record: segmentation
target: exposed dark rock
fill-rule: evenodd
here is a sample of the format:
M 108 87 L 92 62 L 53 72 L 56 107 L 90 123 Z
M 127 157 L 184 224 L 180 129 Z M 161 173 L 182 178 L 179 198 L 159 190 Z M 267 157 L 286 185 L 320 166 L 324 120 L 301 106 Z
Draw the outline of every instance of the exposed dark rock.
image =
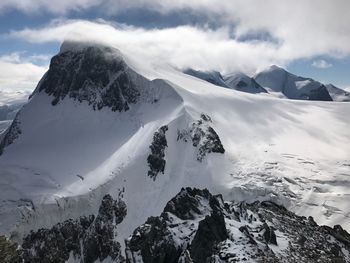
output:
M 71 252 L 76 259 L 80 259 L 86 263 L 91 263 L 97 260 L 101 261 L 109 257 L 116 262 L 123 262 L 124 258 L 121 254 L 121 245 L 115 240 L 116 226 L 122 221 L 126 214 L 126 204 L 121 200 L 114 200 L 110 195 L 106 195 L 102 200 L 97 216 L 92 215 L 87 217 L 83 216 L 75 220 L 71 219 L 58 224 L 49 229 L 40 229 L 36 232 L 32 231 L 24 240 L 22 245 L 23 257 L 25 263 L 43 262 L 64 262 L 69 259 Z
M 183 188 L 178 195 L 168 202 L 162 214 L 158 217 L 150 217 L 146 223 L 138 228 L 126 243 L 127 251 L 127 261 L 134 262 L 180 262 L 273 262 L 350 262 L 348 242 L 349 234 L 339 226 L 332 228 L 318 225 L 313 221 L 304 217 L 297 216 L 282 206 L 269 202 L 256 202 L 251 204 L 228 202 L 224 203 L 221 197 L 211 195 L 208 190 L 202 190 L 187 188 Z
M 264 238 L 266 243 L 268 244 L 272 244 L 277 245 L 276 235 L 274 231 L 273 227 L 269 227 L 267 223 L 265 223 L 263 224 Z
M 190 253 L 187 249 L 185 250 L 184 250 L 180 256 L 180 259 L 179 257 L 178 263 L 193 263 L 193 261 L 191 257 Z
M 128 67 L 121 57 L 116 56 L 116 51 L 109 47 L 97 46 L 88 46 L 79 50 L 70 50 L 64 51 L 55 56 L 51 59 L 50 68 L 38 86 L 39 91 L 44 91 L 48 94 L 53 96 L 52 105 L 56 105 L 61 100 L 68 96 L 81 102 L 86 101 L 95 109 L 101 109 L 104 107 L 109 107 L 114 111 L 125 111 L 129 109 L 130 104 L 135 104 L 140 93 L 128 74 Z
M 257 243 L 254 238 L 252 234 L 250 232 L 248 226 L 242 226 L 238 229 L 248 238 L 248 243 L 250 244 L 257 245 Z
M 322 85 L 318 88 L 310 91 L 311 92 L 307 95 L 301 95 L 302 98 L 305 97 L 309 100 L 324 101 L 333 101 L 333 100 L 328 91 L 326 87 L 327 86 Z
M 127 244 L 129 249 L 134 252 L 140 251 L 141 256 L 144 263 L 177 263 L 182 251 L 182 250 L 175 245 L 171 237 L 171 233 L 168 228 L 167 223 L 167 219 L 165 215 L 158 217 L 151 217 L 147 220 L 145 224 L 135 230 L 131 238 Z M 129 261 L 133 262 L 130 258 Z
M 164 175 L 164 171 L 166 163 L 165 156 L 165 148 L 167 147 L 166 132 L 168 130 L 168 126 L 165 125 L 158 129 L 158 131 L 154 134 L 152 143 L 150 146 L 151 152 L 147 159 L 148 164 L 150 169 L 148 172 L 148 176 L 150 176 L 155 181 L 156 177 L 159 173 L 163 173 Z
M 207 189 L 201 190 L 195 188 L 191 188 L 187 187 L 182 189 L 179 194 L 178 194 L 167 203 L 164 209 L 164 212 L 168 212 L 174 215 L 183 220 L 192 220 L 196 218 L 202 214 L 201 207 L 201 202 L 203 198 L 209 202 L 209 208 L 215 211 L 220 211 L 220 207 L 221 205 L 218 198 L 221 198 L 218 196 L 216 197 L 211 195 Z
M 201 221 L 199 223 L 197 231 L 191 244 L 190 252 L 193 262 L 199 263 L 201 262 L 205 262 L 214 255 L 217 251 L 216 245 L 221 242 L 228 238 L 224 217 L 222 213 L 215 211 L 211 215 L 207 216 Z
M 225 150 L 218 135 L 212 127 L 207 124 L 212 122 L 210 116 L 201 113 L 201 118 L 196 122 L 194 122 L 189 130 L 178 131 L 178 135 L 177 140 L 182 140 L 186 142 L 190 140 L 192 141 L 192 145 L 198 149 L 197 154 L 197 160 L 201 162 L 207 154 L 212 152 L 216 153 L 220 153 L 224 154 Z
M 321 262 L 350 262 L 349 233 L 337 225 L 333 228 L 326 226 L 319 226 L 310 218 L 297 216 L 283 207 L 270 202 L 255 202 L 251 204 L 230 202 L 224 202 L 220 195 L 214 196 L 209 191 L 189 188 L 182 188 L 180 192 L 168 202 L 160 216 L 148 218 L 144 224 L 135 229 L 132 235 L 125 242 L 125 260 L 121 253 L 121 246 L 116 240 L 117 225 L 124 217 L 126 213 L 126 207 L 123 201 L 113 199 L 110 195 L 106 195 L 103 199 L 97 216 L 81 217 L 76 220 L 68 220 L 49 229 L 41 229 L 28 235 L 24 240 L 22 250 L 18 250 L 17 245 L 0 237 L 0 256 L 1 262 L 34 262 L 64 262 L 71 256 L 80 261 L 90 263 L 103 260 L 109 257 L 115 262 L 171 263 L 228 262 L 308 262 L 312 263 Z
M 18 248 L 18 246 L 17 244 L 12 242 L 9 240 L 4 236 L 0 236 L 0 262 L 3 263 L 21 263 L 22 261 L 22 257 L 21 252 Z
M 221 212 L 220 196 L 215 197 L 210 194 L 208 190 L 203 190 L 187 188 L 183 188 L 180 193 L 173 198 L 166 206 L 162 214 L 158 217 L 151 217 L 141 226 L 135 230 L 133 234 L 127 242 L 127 261 L 136 262 L 136 259 L 141 259 L 146 263 L 179 262 L 180 258 L 183 260 L 191 260 L 192 254 L 204 248 L 205 244 L 199 238 L 206 237 L 208 242 L 215 242 L 225 236 L 225 226 Z M 191 251 L 190 255 L 185 256 L 184 248 L 188 247 L 192 238 L 195 236 L 196 230 L 195 223 L 188 224 L 188 220 L 196 220 L 202 218 L 203 220 L 201 230 L 196 242 L 196 248 Z M 179 238 L 183 242 L 181 245 L 176 242 Z M 205 219 L 206 214 L 210 217 Z M 212 246 L 212 243 L 206 244 Z M 212 215 L 208 214 L 212 211 Z

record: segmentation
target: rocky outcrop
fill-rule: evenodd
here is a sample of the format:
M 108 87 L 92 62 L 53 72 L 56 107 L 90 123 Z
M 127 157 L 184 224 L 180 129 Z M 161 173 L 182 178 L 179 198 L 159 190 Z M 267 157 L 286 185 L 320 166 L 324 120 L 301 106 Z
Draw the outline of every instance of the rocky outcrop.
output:
M 142 100 L 153 103 L 157 100 L 153 90 L 149 87 L 151 82 L 134 72 L 125 62 L 122 56 L 118 50 L 108 47 L 96 44 L 82 43 L 73 43 L 71 48 L 66 48 L 70 43 L 63 43 L 61 48 L 61 52 L 52 58 L 49 69 L 40 81 L 36 89 L 30 97 L 33 98 L 39 93 L 44 92 L 50 97 L 53 107 L 66 98 L 70 98 L 76 101 L 88 103 L 95 110 L 99 110 L 105 107 L 109 108 L 113 111 L 121 112 L 129 110 L 131 106 L 141 100 L 142 95 L 142 91 L 149 89 L 147 95 L 143 94 L 145 98 Z M 0 156 L 5 147 L 14 142 L 22 131 L 19 125 L 20 120 L 18 114 L 2 139 L 0 136 Z
M 116 241 L 117 225 L 122 222 L 127 212 L 125 203 L 120 199 L 115 200 L 109 195 L 105 195 L 102 201 L 97 215 L 83 216 L 75 220 L 71 219 L 58 224 L 49 229 L 41 229 L 37 231 L 32 231 L 24 240 L 22 246 L 23 258 L 25 263 L 44 262 L 65 262 L 71 257 L 86 263 L 91 263 L 97 260 L 102 261 L 109 257 L 115 262 L 123 262 L 124 258 L 121 252 L 121 245 Z
M 142 225 L 135 230 L 130 238 L 126 241 L 127 251 L 127 259 L 131 262 L 136 262 L 141 259 L 146 263 L 157 262 L 172 262 L 177 263 L 180 259 L 189 261 L 194 255 L 195 259 L 200 258 L 203 250 L 209 247 L 212 248 L 216 242 L 226 236 L 225 227 L 220 207 L 223 206 L 220 197 L 215 197 L 210 194 L 208 190 L 203 190 L 187 188 L 182 189 L 180 193 L 167 203 L 162 214 L 158 217 L 151 217 Z M 193 247 L 187 252 L 183 250 L 189 247 L 195 238 Z M 197 231 L 200 224 L 200 232 Z
M 12 242 L 4 236 L 0 236 L 0 262 L 5 263 L 21 263 L 22 261 L 22 257 L 21 252 L 18 248 L 18 246 L 17 244 Z
M 166 132 L 168 130 L 168 126 L 166 126 L 166 125 L 161 127 L 154 133 L 153 140 L 149 148 L 150 148 L 151 152 L 148 157 L 147 160 L 149 168 L 148 174 L 149 178 L 150 176 L 154 181 L 159 173 L 164 173 L 165 165 L 166 165 L 165 154 L 165 148 L 167 147 Z
M 126 241 L 127 253 L 126 252 L 127 262 L 186 262 L 190 263 L 209 262 L 350 262 L 349 234 L 338 225 L 333 228 L 317 225 L 311 217 L 307 218 L 298 216 L 283 207 L 270 202 L 256 202 L 252 204 L 229 202 L 224 202 L 220 195 L 214 196 L 205 190 L 186 188 L 181 190 L 178 195 L 168 202 L 160 217 L 151 217 L 143 225 L 136 229 L 131 237 Z
M 209 125 L 212 121 L 209 115 L 201 114 L 201 118 L 196 122 L 192 123 L 192 125 L 189 129 L 185 129 L 180 131 L 178 131 L 178 135 L 177 140 L 182 140 L 186 142 L 191 141 L 193 146 L 197 148 L 197 160 L 201 162 L 207 154 L 212 152 L 216 153 L 220 153 L 224 154 L 225 150 L 218 135 L 214 129 Z
M 193 260 L 193 262 L 206 262 L 209 258 L 213 258 L 218 252 L 217 245 L 228 238 L 228 235 L 223 214 L 217 211 L 213 211 L 210 215 L 206 216 L 203 220 L 199 222 L 197 231 L 195 235 L 191 244 L 190 251 L 191 257 Z
M 121 245 L 117 241 L 118 224 L 122 222 L 126 214 L 126 204 L 120 199 L 114 200 L 110 195 L 106 195 L 103 199 L 97 215 L 68 220 L 49 229 L 42 229 L 32 233 L 25 238 L 20 250 L 15 244 L 5 238 L 0 237 L 0 262 L 64 262 L 68 259 L 86 263 L 101 262 L 107 259 L 113 262 L 175 263 L 232 262 L 350 262 L 350 234 L 340 226 L 329 227 L 317 225 L 312 217 L 307 218 L 296 215 L 283 207 L 271 202 L 255 202 L 251 204 L 224 201 L 221 195 L 212 195 L 207 189 L 183 188 L 176 196 L 169 201 L 160 215 L 148 218 L 146 222 L 135 229 L 130 237 L 125 240 L 125 257 L 121 250 Z
M 116 51 L 111 48 L 102 46 L 95 45 L 83 47 L 78 50 L 64 50 L 52 58 L 49 69 L 39 84 L 38 89 L 45 92 L 53 97 L 51 105 L 55 105 L 67 96 L 79 101 L 86 101 L 95 109 L 101 109 L 104 107 L 109 107 L 114 111 L 125 111 L 129 109 L 130 104 L 135 104 L 140 93 L 131 79 L 128 73 L 128 67 L 121 57 L 116 55 Z

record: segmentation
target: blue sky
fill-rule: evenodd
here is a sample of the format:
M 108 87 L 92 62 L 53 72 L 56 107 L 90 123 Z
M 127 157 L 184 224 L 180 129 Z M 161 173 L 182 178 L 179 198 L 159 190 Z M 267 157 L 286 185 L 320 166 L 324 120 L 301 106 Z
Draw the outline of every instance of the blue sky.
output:
M 14 0 L 5 0 L 0 5 L 0 89 L 34 89 L 37 82 L 48 67 L 50 57 L 59 51 L 60 43 L 73 33 L 83 38 L 92 38 L 105 39 L 120 48 L 135 49 L 136 53 L 141 51 L 148 52 L 147 47 L 152 46 L 151 55 L 160 60 L 165 60 L 177 67 L 193 67 L 199 69 L 213 69 L 226 72 L 241 71 L 251 74 L 272 64 L 277 64 L 298 75 L 313 78 L 325 83 L 332 83 L 340 87 L 350 87 L 350 20 L 346 12 L 350 6 L 349 1 L 339 0 L 330 1 L 320 0 L 316 6 L 300 0 L 287 4 L 277 0 L 266 0 L 263 5 L 259 0 L 206 1 L 195 0 L 190 2 L 163 0 L 135 1 L 114 0 L 79 0 L 74 3 L 67 0 L 62 0 L 58 3 L 39 0 L 26 1 Z

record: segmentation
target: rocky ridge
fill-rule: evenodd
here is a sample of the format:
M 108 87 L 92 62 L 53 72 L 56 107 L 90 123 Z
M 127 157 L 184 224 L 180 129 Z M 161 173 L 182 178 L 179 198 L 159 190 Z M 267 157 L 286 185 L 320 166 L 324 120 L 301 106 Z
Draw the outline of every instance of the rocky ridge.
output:
M 182 188 L 180 192 L 168 202 L 160 216 L 151 217 L 143 224 L 135 229 L 130 237 L 125 240 L 125 255 L 121 250 L 121 246 L 116 240 L 118 225 L 124 218 L 126 214 L 126 205 L 121 199 L 113 200 L 111 196 L 107 195 L 103 198 L 98 214 L 80 218 L 76 220 L 68 220 L 49 229 L 41 229 L 37 232 L 33 232 L 25 238 L 21 249 L 14 253 L 14 245 L 9 243 L 0 247 L 5 253 L 22 257 L 25 262 L 64 262 L 72 258 L 77 262 L 101 262 L 107 258 L 114 262 L 142 262 L 146 263 L 161 262 L 173 263 L 226 262 L 350 262 L 350 235 L 339 225 L 332 227 L 317 225 L 312 217 L 307 218 L 296 215 L 283 207 L 271 202 L 255 202 L 251 204 L 224 201 L 221 195 L 212 195 L 207 189 Z
M 214 129 L 209 125 L 212 123 L 212 119 L 207 114 L 201 114 L 201 118 L 197 122 L 193 122 L 190 128 L 181 130 L 178 130 L 177 141 L 181 140 L 185 142 L 191 141 L 193 146 L 197 148 L 197 160 L 201 162 L 207 154 L 212 152 L 224 154 L 225 150 L 218 135 Z

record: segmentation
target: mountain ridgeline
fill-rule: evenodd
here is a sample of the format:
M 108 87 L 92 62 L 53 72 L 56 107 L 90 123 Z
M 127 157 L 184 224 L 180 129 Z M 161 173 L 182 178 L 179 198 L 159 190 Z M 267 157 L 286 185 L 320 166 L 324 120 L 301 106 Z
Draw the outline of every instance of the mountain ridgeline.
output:
M 220 72 L 212 71 L 198 71 L 191 69 L 184 70 L 184 73 L 204 80 L 216 85 L 240 91 L 254 94 L 257 93 L 272 93 L 279 94 L 279 96 L 290 99 L 303 100 L 326 101 L 333 101 L 346 102 L 350 101 L 350 93 L 334 86 L 330 84 L 325 85 L 310 78 L 306 78 L 295 75 L 277 66 L 272 66 L 258 73 L 254 76 L 250 77 L 243 73 L 239 72 L 226 75 L 222 75 Z
M 16 262 L 32 263 L 37 262 L 83 262 L 88 263 L 109 261 L 118 263 L 127 262 L 161 263 L 246 262 L 349 262 L 350 242 L 350 235 L 338 225 L 333 228 L 317 225 L 311 217 L 307 218 L 298 216 L 283 207 L 270 202 L 257 202 L 250 204 L 240 202 L 224 201 L 221 195 L 213 195 L 206 189 L 202 190 L 194 188 L 183 188 L 178 194 L 167 203 L 163 211 L 159 216 L 149 217 L 146 222 L 135 229 L 130 237 L 125 239 L 125 251 L 122 251 L 121 245 L 114 238 L 118 233 L 118 225 L 122 223 L 127 212 L 126 204 L 120 199 L 115 200 L 109 195 L 104 196 L 97 215 L 84 216 L 76 220 L 68 220 L 60 223 L 49 229 L 42 229 L 30 233 L 24 240 L 21 248 L 16 250 L 13 245 L 7 241 L 0 249 L 0 258 L 8 254 L 8 260 L 1 261 L 5 263 Z

